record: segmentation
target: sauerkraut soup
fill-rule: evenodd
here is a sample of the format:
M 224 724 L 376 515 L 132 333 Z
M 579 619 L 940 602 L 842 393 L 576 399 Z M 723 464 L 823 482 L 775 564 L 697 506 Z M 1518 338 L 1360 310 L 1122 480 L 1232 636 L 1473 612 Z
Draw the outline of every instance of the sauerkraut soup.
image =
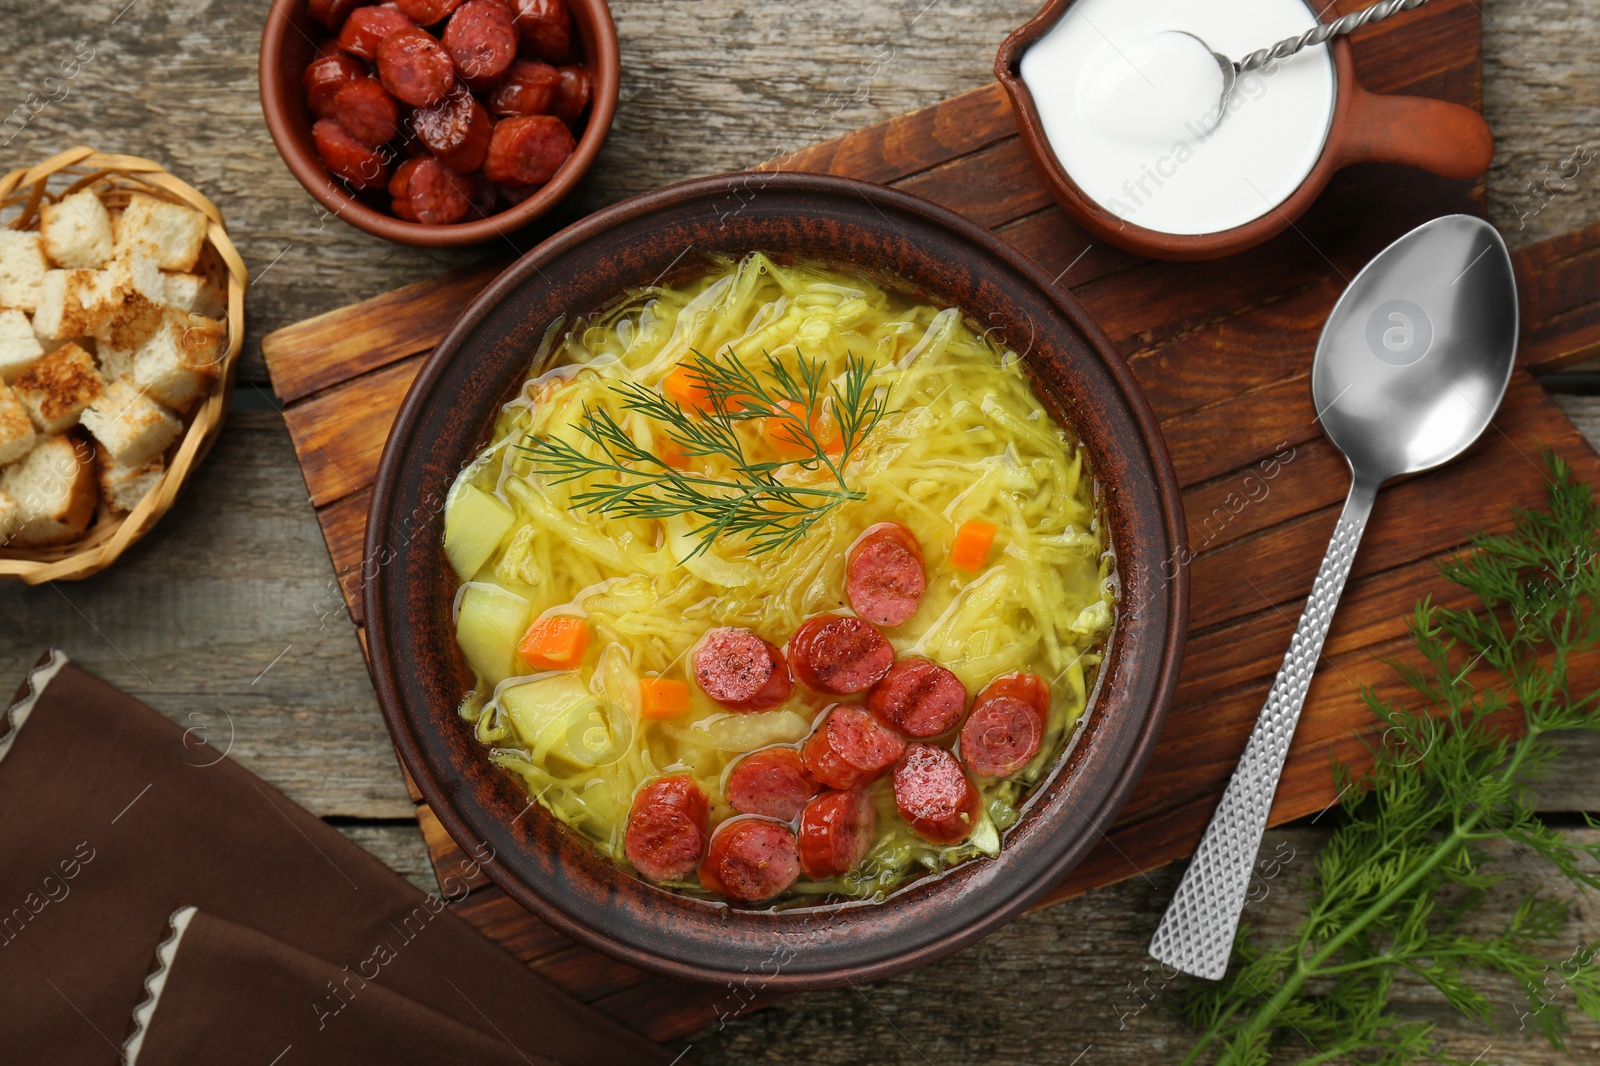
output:
M 834 897 L 881 898 L 908 879 L 999 852 L 1023 802 L 1057 762 L 1086 712 L 1116 608 L 1114 565 L 1083 446 L 1034 396 L 1021 359 L 962 315 L 845 273 L 756 255 L 714 263 L 692 282 L 634 290 L 604 311 L 549 331 L 523 387 L 498 417 L 491 441 L 451 488 L 443 547 L 461 582 L 452 620 L 475 684 L 459 707 L 490 758 L 552 814 L 621 866 L 667 889 L 740 904 L 785 905 Z

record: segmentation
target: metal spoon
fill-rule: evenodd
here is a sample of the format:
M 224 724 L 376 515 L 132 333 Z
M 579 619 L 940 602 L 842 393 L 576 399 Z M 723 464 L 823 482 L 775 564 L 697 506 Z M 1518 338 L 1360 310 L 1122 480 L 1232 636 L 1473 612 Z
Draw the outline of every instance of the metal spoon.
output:
M 1385 249 L 1360 272 L 1335 305 L 1318 343 L 1312 369 L 1312 398 L 1325 433 L 1352 466 L 1352 486 L 1289 648 L 1238 766 L 1149 948 L 1153 957 L 1192 975 L 1217 980 L 1224 975 L 1269 810 L 1310 681 L 1379 487 L 1388 479 L 1437 467 L 1461 454 L 1487 428 L 1508 384 L 1518 342 L 1518 307 L 1511 261 L 1498 231 L 1476 216 L 1451 215 L 1423 224 Z
M 1222 72 L 1223 87 L 1218 107 L 1204 133 L 1208 133 L 1218 125 L 1226 113 L 1226 105 L 1235 88 L 1240 75 L 1263 66 L 1269 62 L 1289 58 L 1309 46 L 1319 45 L 1336 36 L 1346 35 L 1368 24 L 1384 20 L 1395 14 L 1419 7 L 1428 0 L 1382 0 L 1370 7 L 1338 19 L 1331 23 L 1318 25 L 1298 36 L 1285 39 L 1269 47 L 1252 52 L 1236 63 L 1226 56 L 1214 50 L 1198 35 L 1185 31 L 1175 31 L 1195 39 L 1212 54 Z

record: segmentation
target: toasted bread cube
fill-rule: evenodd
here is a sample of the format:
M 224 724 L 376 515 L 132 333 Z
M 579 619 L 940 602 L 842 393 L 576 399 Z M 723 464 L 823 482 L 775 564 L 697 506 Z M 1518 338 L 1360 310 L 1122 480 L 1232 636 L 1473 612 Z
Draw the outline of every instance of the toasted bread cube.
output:
M 201 316 L 168 309 L 160 326 L 135 352 L 133 382 L 158 401 L 180 410 L 187 410 L 210 390 L 220 375 L 225 329 L 223 323 Z
M 112 382 L 129 378 L 133 370 L 135 350 L 114 348 L 107 344 L 99 344 L 97 352 L 98 363 L 102 378 L 108 385 Z
M 164 459 L 158 455 L 143 465 L 135 467 L 118 464 L 102 451 L 100 458 L 99 486 L 102 498 L 113 511 L 129 512 L 135 509 L 138 505 L 161 478 L 165 470 Z
M 17 501 L 3 491 L 0 491 L 0 545 L 8 544 L 20 521 L 19 506 Z
M 82 423 L 99 443 L 105 459 L 124 467 L 141 467 L 162 453 L 181 432 L 182 424 L 176 415 L 125 379 L 112 383 L 98 399 L 83 412 Z
M 226 309 L 224 294 L 205 279 L 195 274 L 179 273 L 164 273 L 165 303 L 169 306 L 185 312 L 192 312 L 211 318 L 224 318 Z
M 26 314 L 20 310 L 0 310 L 0 381 L 9 382 L 33 366 L 44 353 L 44 348 L 36 334 Z
M 35 310 L 43 277 L 49 266 L 37 232 L 8 229 L 0 229 L 0 306 L 28 311 Z
M 42 441 L 20 461 L 0 471 L 0 490 L 18 504 L 9 529 L 12 544 L 39 546 L 67 542 L 82 533 L 94 513 L 97 497 L 94 452 L 86 443 L 67 436 L 53 436 Z
M 34 447 L 37 438 L 29 414 L 9 386 L 0 382 L 0 466 L 8 465 L 22 458 Z
M 13 389 L 40 429 L 47 434 L 61 433 L 77 423 L 80 415 L 104 391 L 105 385 L 89 352 L 74 343 L 68 343 L 44 356 L 13 382 Z
M 163 276 L 149 257 L 137 251 L 119 253 L 102 273 L 104 277 L 96 285 L 97 302 L 84 309 L 89 333 L 102 343 L 117 348 L 134 349 L 153 334 L 162 320 L 166 293 Z
M 91 335 L 96 317 L 103 313 L 103 307 L 109 294 L 111 273 L 97 270 L 48 270 L 42 283 L 38 306 L 33 318 L 33 330 L 42 339 L 61 340 Z
M 197 262 L 207 230 L 207 220 L 204 214 L 192 208 L 159 200 L 146 195 L 134 193 L 118 221 L 117 234 L 119 245 L 123 248 L 140 250 L 155 260 L 163 270 L 191 272 Z
M 100 198 L 92 190 L 84 189 L 65 198 L 58 203 L 42 205 L 40 211 L 40 231 L 44 251 L 57 266 L 68 268 L 98 268 L 111 256 L 113 248 L 111 220 Z

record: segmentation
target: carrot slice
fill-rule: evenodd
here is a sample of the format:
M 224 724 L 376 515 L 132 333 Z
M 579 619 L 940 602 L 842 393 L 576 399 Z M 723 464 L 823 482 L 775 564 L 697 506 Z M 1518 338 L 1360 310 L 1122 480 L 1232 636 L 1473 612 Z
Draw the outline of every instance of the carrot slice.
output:
M 690 691 L 686 681 L 663 678 L 644 678 L 640 680 L 641 714 L 645 718 L 661 720 L 675 718 L 690 708 Z
M 669 437 L 661 437 L 656 439 L 655 454 L 667 465 L 676 469 L 684 470 L 689 468 L 690 462 L 688 457 L 680 445 Z
M 575 668 L 582 660 L 591 637 L 585 619 L 569 616 L 553 616 L 535 619 L 518 645 L 518 653 L 534 667 L 547 670 L 566 670 Z
M 950 564 L 960 570 L 974 572 L 980 569 L 987 560 L 997 529 L 996 525 L 980 520 L 967 520 L 958 529 L 950 553 Z
M 813 455 L 811 443 L 800 430 L 796 422 L 805 417 L 805 406 L 792 401 L 779 401 L 778 406 L 793 418 L 770 417 L 763 420 L 764 429 L 775 452 L 782 458 L 804 458 Z M 822 445 L 825 453 L 831 455 L 843 454 L 843 443 L 837 422 L 828 412 L 819 409 L 809 421 L 810 431 Z
M 680 364 L 661 379 L 660 387 L 663 394 L 685 408 L 705 412 L 713 409 L 710 395 L 699 372 L 688 366 Z

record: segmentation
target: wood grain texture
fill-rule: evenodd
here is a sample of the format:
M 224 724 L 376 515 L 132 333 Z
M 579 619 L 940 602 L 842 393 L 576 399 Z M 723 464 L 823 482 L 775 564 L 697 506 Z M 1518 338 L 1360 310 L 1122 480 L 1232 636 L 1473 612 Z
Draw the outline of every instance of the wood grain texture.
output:
M 60 642 L 77 658 L 179 720 L 229 705 L 244 719 L 238 755 L 315 812 L 336 817 L 409 816 L 409 809 L 356 644 L 336 616 L 336 581 L 281 421 L 255 386 L 267 381 L 258 341 L 271 330 L 476 260 L 481 252 L 437 253 L 386 245 L 325 216 L 279 161 L 260 120 L 254 54 L 265 6 L 240 0 L 140 0 L 121 14 L 124 0 L 72 0 L 43 7 L 6 0 L 8 46 L 0 54 L 0 117 L 29 109 L 0 133 L 8 168 L 79 142 L 156 157 L 217 200 L 252 272 L 242 391 L 220 445 L 163 528 L 113 570 L 88 583 L 30 590 L 0 586 L 0 658 L 17 678 L 45 642 Z M 733 170 L 986 84 L 998 41 L 1035 10 L 1034 0 L 916 0 L 864 6 L 855 0 L 811 0 L 802 11 L 779 0 L 615 0 L 624 61 L 623 97 L 614 134 L 574 212 L 689 176 Z M 1176 1062 L 1184 1031 L 1153 1006 L 1119 1023 L 1114 1008 L 1131 1009 L 1144 946 L 1177 876 L 1170 868 L 1039 912 L 938 966 L 860 990 L 807 996 L 697 1035 L 692 1056 L 704 1061 L 923 1062 L 890 1020 L 935 1062 L 1069 1062 L 1089 1045 L 1083 1066 Z M 1484 105 L 1500 147 L 1488 178 L 1488 214 L 1516 247 L 1600 220 L 1600 163 L 1561 166 L 1599 140 L 1600 84 L 1591 76 L 1600 38 L 1600 10 L 1584 0 L 1483 0 Z M 1441 1021 L 1456 1056 L 1488 1062 L 1566 1062 L 1527 1042 L 1511 1015 L 1503 1037 L 1468 1028 L 1409 989 L 1419 1015 Z M 1169 337 L 1127 338 L 1163 360 L 1154 375 L 1205 371 L 1233 354 L 1202 339 L 1210 294 L 1202 292 Z M 1055 272 L 1071 264 L 1085 245 L 1052 207 L 1012 220 L 996 231 Z M 1542 808 L 1600 811 L 1599 746 L 1577 749 L 1540 792 Z M 1522 349 L 1571 363 L 1600 347 L 1600 313 L 1580 305 L 1546 337 L 1529 334 Z M 1072 288 L 1129 266 L 1124 253 L 1093 247 L 1060 280 Z M 95 56 L 67 81 L 68 94 L 33 113 L 29 95 L 51 93 L 43 78 L 88 48 Z M 1558 403 L 1591 439 L 1600 441 L 1600 399 L 1559 396 Z M 1291 909 L 1276 892 L 1251 917 L 1278 928 Z M 415 823 L 359 827 L 421 848 Z M 1267 504 L 1289 508 L 1301 490 L 1280 478 Z M 372 843 L 373 852 L 415 874 L 415 856 Z M 1225 626 L 1206 647 L 1219 656 L 1232 645 Z M 1381 172 L 1360 186 L 1387 204 Z M 1597 1047 L 1592 1026 L 1574 1043 L 1580 1055 Z M 1017 1011 L 1018 988 L 1043 1009 Z M 643 988 L 629 1002 L 646 1010 L 654 990 Z M 1235 677 L 1260 668 L 1234 663 Z M 960 138 L 960 123 L 937 137 Z
M 1104 842 L 1044 904 L 1123 881 L 1187 854 L 1198 839 L 1258 711 L 1339 509 L 1347 482 L 1343 461 L 1319 435 L 1307 385 L 1308 353 L 1348 274 L 1397 233 L 1444 210 L 1482 210 L 1481 187 L 1376 167 L 1350 170 L 1293 231 L 1234 261 L 1196 266 L 1105 255 L 1080 270 L 1086 240 L 1044 194 L 1014 135 L 1004 102 L 991 87 L 778 159 L 769 166 L 867 175 L 945 204 L 1023 244 L 1072 288 L 1127 357 L 1162 421 L 1178 470 L 1194 551 L 1192 633 L 1197 652 L 1186 661 L 1179 699 L 1145 778 Z M 1561 329 L 1595 292 L 1590 263 L 1592 233 L 1519 251 L 1519 272 L 1530 279 L 1527 324 L 1546 333 L 1546 347 L 1526 359 L 1492 433 L 1462 463 L 1384 493 L 1303 717 L 1274 808 L 1276 824 L 1319 811 L 1335 798 L 1329 755 L 1358 766 L 1375 732 L 1360 691 L 1399 694 L 1393 672 L 1378 658 L 1406 653 L 1403 615 L 1419 594 L 1457 595 L 1433 573 L 1433 560 L 1462 545 L 1464 529 L 1503 527 L 1508 503 L 1538 504 L 1545 484 L 1526 456 L 1541 442 L 1569 458 L 1586 477 L 1600 474 L 1600 460 L 1529 376 L 1560 362 L 1577 343 Z M 393 315 L 396 297 L 387 296 L 272 333 L 263 343 L 278 394 L 295 397 L 285 414 L 345 592 L 357 593 L 365 504 L 381 438 L 402 392 L 441 328 L 428 311 L 441 301 L 423 287 L 412 287 L 423 313 L 415 324 Z M 649 978 L 568 943 L 486 886 L 457 910 L 533 966 L 604 1008 L 623 1001 L 635 1023 L 660 1036 L 680 1035 L 723 1008 L 706 991 Z M 1429 8 L 1443 41 L 1432 62 L 1400 66 L 1406 35 L 1390 24 L 1357 46 L 1371 83 L 1383 89 L 1434 93 L 1466 103 L 1477 102 L 1476 8 L 1449 0 Z M 424 805 L 418 815 L 441 877 L 464 860 Z M 350 358 L 346 335 L 360 335 L 378 355 Z M 1352 227 L 1354 209 L 1381 200 L 1383 206 Z M 441 289 L 453 297 L 467 286 L 451 279 Z

